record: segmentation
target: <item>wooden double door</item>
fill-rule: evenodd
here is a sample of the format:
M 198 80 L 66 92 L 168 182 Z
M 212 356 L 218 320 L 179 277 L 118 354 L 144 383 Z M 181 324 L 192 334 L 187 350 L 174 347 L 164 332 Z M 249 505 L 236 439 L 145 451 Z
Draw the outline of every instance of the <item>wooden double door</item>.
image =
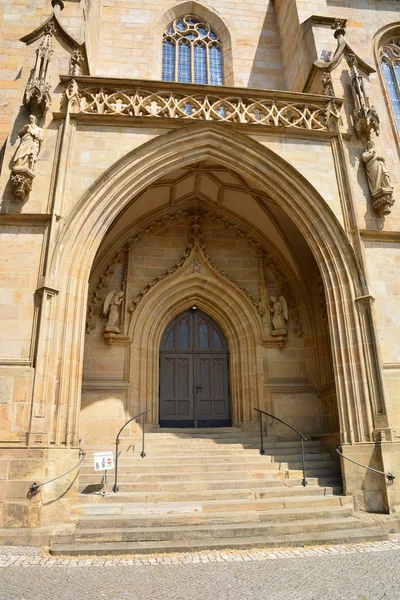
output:
M 160 427 L 214 427 L 230 425 L 229 377 L 228 366 L 228 348 L 224 334 L 212 318 L 201 311 L 190 309 L 176 317 L 166 328 L 160 346 Z

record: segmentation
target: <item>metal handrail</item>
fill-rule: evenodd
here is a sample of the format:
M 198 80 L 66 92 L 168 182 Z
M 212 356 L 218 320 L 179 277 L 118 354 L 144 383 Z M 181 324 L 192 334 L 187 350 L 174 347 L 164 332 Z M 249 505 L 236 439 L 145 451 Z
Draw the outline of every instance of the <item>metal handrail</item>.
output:
M 57 480 L 63 477 L 79 467 L 82 463 L 86 456 L 86 454 L 80 447 L 79 449 L 79 457 L 80 457 L 79 461 L 76 465 L 65 472 L 64 473 L 49 480 L 41 483 L 39 484 L 35 482 L 32 483 L 29 488 L 29 492 L 33 495 L 37 493 L 40 487 Z
M 115 480 L 113 488 L 115 494 L 118 490 L 118 453 L 119 437 L 124 428 L 131 422 L 141 416 L 143 417 L 142 426 L 142 450 L 140 454 L 141 458 L 144 458 L 146 455 L 144 451 L 144 438 L 145 434 L 144 425 L 144 415 L 148 413 L 152 409 L 148 409 L 131 418 L 125 423 L 119 431 L 116 438 L 115 462 Z
M 253 409 L 259 413 L 260 431 L 260 439 L 261 441 L 260 454 L 265 455 L 263 436 L 263 430 L 262 415 L 266 415 L 274 419 L 287 426 L 301 437 L 302 466 L 303 474 L 302 484 L 305 488 L 307 486 L 306 473 L 305 463 L 304 442 L 308 440 L 303 434 L 293 427 L 281 419 L 271 414 L 256 408 Z
M 395 480 L 395 475 L 389 472 L 389 473 L 384 472 L 373 468 L 362 464 L 344 455 L 341 451 L 341 446 L 337 446 L 336 451 L 337 453 L 345 459 L 348 460 L 353 463 L 366 469 L 383 475 L 388 478 L 389 483 L 391 483 Z

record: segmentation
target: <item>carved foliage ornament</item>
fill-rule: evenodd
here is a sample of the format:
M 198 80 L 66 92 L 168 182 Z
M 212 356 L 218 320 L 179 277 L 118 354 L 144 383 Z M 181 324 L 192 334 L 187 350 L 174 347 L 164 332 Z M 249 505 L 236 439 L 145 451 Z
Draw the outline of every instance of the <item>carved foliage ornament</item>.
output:
M 95 329 L 95 319 L 98 314 L 99 307 L 103 302 L 103 312 L 109 316 L 105 330 L 106 335 L 108 326 L 120 328 L 119 320 L 119 307 L 123 300 L 123 292 L 117 299 L 118 303 L 113 315 L 112 324 L 110 316 L 111 304 L 117 292 L 113 289 L 104 297 L 102 291 L 112 279 L 115 272 L 121 265 L 126 263 L 127 250 L 143 239 L 152 235 L 170 225 L 179 222 L 186 218 L 190 218 L 190 230 L 186 248 L 180 259 L 171 267 L 148 283 L 131 299 L 127 298 L 129 314 L 133 313 L 145 295 L 158 283 L 184 266 L 193 252 L 194 247 L 197 246 L 204 260 L 209 263 L 210 267 L 237 286 L 253 305 L 261 318 L 264 314 L 264 307 L 233 277 L 214 263 L 206 250 L 202 236 L 201 227 L 202 220 L 206 217 L 212 221 L 234 232 L 236 236 L 244 239 L 251 248 L 258 253 L 260 249 L 260 243 L 235 223 L 208 210 L 195 211 L 188 209 L 177 211 L 173 214 L 158 219 L 136 232 L 127 242 L 124 248 L 119 250 L 108 263 L 99 277 L 97 285 L 93 288 L 89 298 L 86 331 L 88 334 Z M 272 257 L 262 252 L 266 263 L 273 273 L 278 284 L 288 299 L 288 304 L 284 298 L 284 320 L 289 319 L 289 310 L 294 323 L 293 332 L 298 338 L 303 336 L 301 313 L 297 307 L 291 287 Z M 202 265 L 195 256 L 190 265 L 190 272 L 202 272 Z M 128 329 L 128 324 L 125 324 L 124 334 Z M 121 282 L 123 289 L 125 283 Z M 278 298 L 281 303 L 283 298 Z

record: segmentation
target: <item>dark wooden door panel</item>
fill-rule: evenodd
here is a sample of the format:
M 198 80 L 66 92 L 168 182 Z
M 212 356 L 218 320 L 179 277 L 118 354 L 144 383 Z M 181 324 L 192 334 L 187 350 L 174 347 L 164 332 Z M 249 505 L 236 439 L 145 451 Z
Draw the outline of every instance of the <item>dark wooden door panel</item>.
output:
M 160 407 L 160 422 L 172 421 L 178 424 L 181 422 L 189 422 L 193 425 L 194 417 L 193 390 L 193 357 L 189 355 L 182 356 L 176 355 L 161 354 L 160 383 L 161 396 Z M 190 426 L 186 424 L 183 426 Z
M 165 330 L 160 347 L 160 425 L 168 427 L 223 426 L 230 424 L 229 382 L 228 377 L 228 347 L 223 333 L 211 317 L 200 311 L 185 311 L 171 322 Z
M 229 407 L 228 363 L 226 354 L 195 355 L 195 368 L 194 372 L 195 390 L 197 390 L 195 397 L 195 419 L 200 423 L 207 421 L 220 421 L 224 424 L 228 423 L 230 414 Z

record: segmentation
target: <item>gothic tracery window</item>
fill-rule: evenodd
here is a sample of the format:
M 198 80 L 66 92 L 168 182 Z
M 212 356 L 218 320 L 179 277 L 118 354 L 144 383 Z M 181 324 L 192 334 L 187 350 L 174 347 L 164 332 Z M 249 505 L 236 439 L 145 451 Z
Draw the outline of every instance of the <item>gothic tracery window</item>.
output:
M 396 37 L 389 42 L 383 45 L 380 50 L 380 63 L 389 97 L 395 121 L 398 133 L 400 134 L 400 37 Z
M 175 19 L 163 36 L 162 75 L 162 81 L 175 81 L 185 83 L 207 84 L 222 85 L 222 64 L 221 43 L 208 24 L 193 16 L 189 15 L 182 18 Z

